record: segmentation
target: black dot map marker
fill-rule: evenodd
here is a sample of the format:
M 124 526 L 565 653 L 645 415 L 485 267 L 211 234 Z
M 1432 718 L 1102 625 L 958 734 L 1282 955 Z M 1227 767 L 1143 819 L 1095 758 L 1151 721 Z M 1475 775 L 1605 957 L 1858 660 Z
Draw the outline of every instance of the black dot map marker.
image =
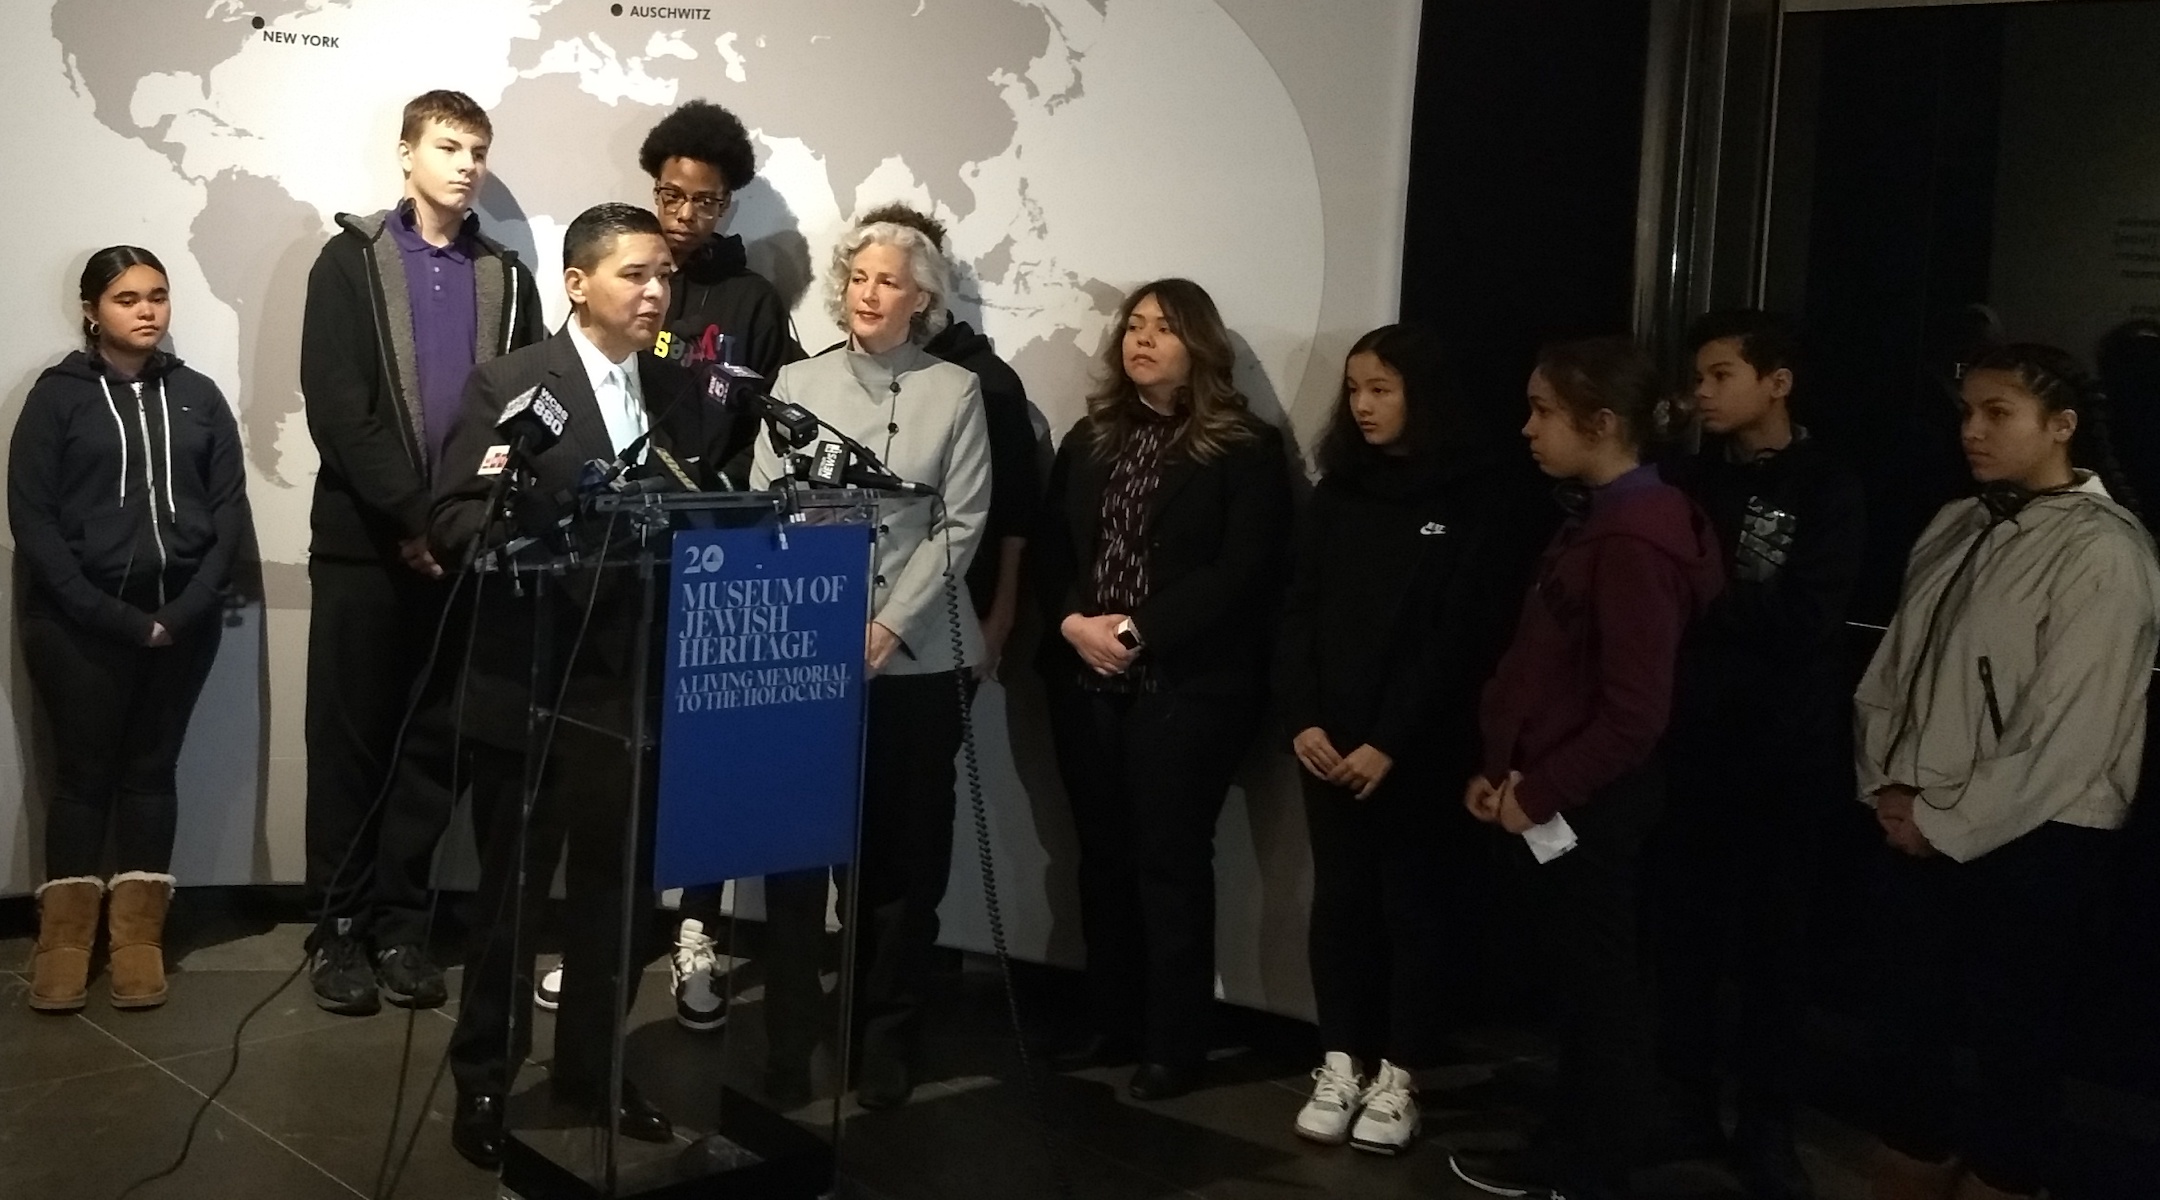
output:
M 267 23 L 263 17 L 258 15 L 252 18 L 251 24 L 254 29 L 259 30 L 263 29 Z
M 622 16 L 623 8 L 621 4 L 611 4 L 610 9 L 611 15 L 618 16 Z

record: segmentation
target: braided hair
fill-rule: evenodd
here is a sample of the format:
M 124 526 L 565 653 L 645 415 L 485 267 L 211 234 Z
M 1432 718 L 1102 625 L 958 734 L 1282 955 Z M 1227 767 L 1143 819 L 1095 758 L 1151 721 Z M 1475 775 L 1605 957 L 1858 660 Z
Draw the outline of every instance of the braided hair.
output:
M 2072 466 L 2093 471 L 2117 503 L 2144 521 L 2139 499 L 2115 452 L 2111 435 L 2108 400 L 2099 380 L 2066 350 L 2040 343 L 2008 343 L 1985 351 L 1967 370 L 1993 370 L 2009 374 L 2051 414 L 2066 411 L 2076 412 L 2078 419 L 2069 449 Z

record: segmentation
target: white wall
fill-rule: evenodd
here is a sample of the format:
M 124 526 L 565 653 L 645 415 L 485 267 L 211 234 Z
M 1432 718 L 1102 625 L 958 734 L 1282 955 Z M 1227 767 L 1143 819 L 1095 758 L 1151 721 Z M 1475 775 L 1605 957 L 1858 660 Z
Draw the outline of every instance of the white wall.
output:
M 370 211 L 394 200 L 397 108 L 427 87 L 460 87 L 491 108 L 496 125 L 495 178 L 480 204 L 489 228 L 527 256 L 558 319 L 560 229 L 586 204 L 648 196 L 634 153 L 644 130 L 673 104 L 699 95 L 730 106 L 754 129 L 763 172 L 730 219 L 759 266 L 790 292 L 803 287 L 852 213 L 895 197 L 930 206 L 948 222 L 967 283 L 957 307 L 1013 360 L 1053 438 L 1079 417 L 1088 370 L 1124 289 L 1153 276 L 1189 274 L 1214 292 L 1244 349 L 1241 377 L 1257 408 L 1309 450 L 1349 342 L 1395 315 L 1417 22 L 1417 0 L 740 0 L 706 23 L 611 17 L 600 4 L 483 0 L 132 4 L 119 0 L 39 0 L 0 7 L 11 68 L 0 77 L 0 152 L 19 169 L 0 174 L 0 209 L 26 215 L 10 245 L 16 286 L 0 295 L 0 427 L 10 426 L 35 375 L 74 343 L 73 283 L 91 249 L 124 240 L 158 251 L 173 273 L 175 350 L 226 388 L 242 423 L 264 580 L 261 599 L 236 615 L 182 758 L 181 883 L 291 882 L 301 875 L 306 515 L 315 460 L 297 398 L 297 332 L 306 271 L 338 211 Z M 1219 839 L 1223 990 L 1234 999 L 1285 1012 L 1310 1011 L 1302 954 L 1308 865 L 1287 757 L 1256 754 L 1226 809 Z M 1078 961 L 1071 836 L 1024 658 L 977 706 L 1008 933 L 1024 957 Z M 24 892 L 41 878 L 36 719 L 20 666 L 0 689 L 0 892 Z M 964 796 L 947 940 L 987 946 Z M 815 349 L 835 337 L 814 287 L 795 308 L 800 340 Z

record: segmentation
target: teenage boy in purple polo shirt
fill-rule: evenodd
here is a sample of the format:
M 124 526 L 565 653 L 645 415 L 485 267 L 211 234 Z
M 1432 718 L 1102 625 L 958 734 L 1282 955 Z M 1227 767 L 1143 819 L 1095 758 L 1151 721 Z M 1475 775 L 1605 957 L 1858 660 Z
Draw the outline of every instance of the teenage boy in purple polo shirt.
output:
M 427 550 L 432 470 L 457 416 L 464 381 L 472 367 L 545 336 L 533 277 L 508 249 L 481 234 L 471 206 L 486 177 L 492 129 L 486 112 L 462 92 L 432 91 L 405 105 L 397 151 L 405 192 L 396 207 L 366 216 L 344 214 L 309 274 L 301 350 L 301 384 L 308 424 L 321 459 L 312 505 L 309 569 L 312 592 L 305 736 L 307 755 L 306 884 L 317 927 L 311 937 L 311 983 L 321 1008 L 351 1016 L 374 1013 L 385 993 L 394 1004 L 433 1008 L 447 999 L 441 973 L 425 952 L 430 865 L 451 810 L 449 688 L 457 657 L 447 642 L 393 762 L 393 746 L 450 592 L 445 570 Z

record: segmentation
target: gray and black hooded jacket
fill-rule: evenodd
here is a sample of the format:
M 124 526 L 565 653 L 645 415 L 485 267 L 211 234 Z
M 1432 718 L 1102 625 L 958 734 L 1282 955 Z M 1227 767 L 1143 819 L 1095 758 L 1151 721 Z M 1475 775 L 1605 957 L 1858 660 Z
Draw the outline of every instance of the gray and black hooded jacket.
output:
M 1977 498 L 1949 504 L 1932 522 L 1912 551 L 1899 609 L 1855 694 L 1857 776 L 1863 801 L 1891 784 L 1916 788 L 1915 823 L 1933 847 L 1960 863 L 1977 858 L 2051 821 L 2103 829 L 2122 826 L 2138 784 L 2155 652 L 2160 645 L 2160 566 L 2147 531 L 2087 472 L 2074 489 L 2040 495 L 2006 518 Z
M 397 544 L 427 532 L 432 497 L 417 391 L 412 318 L 402 260 L 386 230 L 391 209 L 366 216 L 338 215 L 339 232 L 325 245 L 310 272 L 301 344 L 301 385 L 308 425 L 321 458 L 311 514 L 311 555 L 336 560 L 398 562 Z M 476 365 L 538 340 L 545 335 L 538 292 L 531 274 L 510 249 L 475 233 Z

